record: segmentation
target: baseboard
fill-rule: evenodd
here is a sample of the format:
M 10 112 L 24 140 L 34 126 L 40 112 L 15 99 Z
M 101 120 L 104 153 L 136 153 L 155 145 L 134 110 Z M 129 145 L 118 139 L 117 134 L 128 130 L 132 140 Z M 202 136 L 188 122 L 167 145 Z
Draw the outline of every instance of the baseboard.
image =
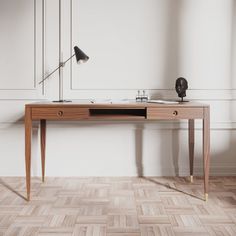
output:
M 181 176 L 179 177 L 189 176 L 189 168 L 185 167 L 187 168 L 181 168 L 177 171 L 176 171 L 172 168 L 161 168 L 157 171 L 151 171 L 147 173 L 146 174 L 144 170 L 143 176 L 150 176 L 154 177 L 154 176 L 158 177 L 165 176 Z M 236 176 L 236 166 L 226 166 L 222 167 L 218 166 L 212 166 L 210 169 L 210 176 Z M 194 170 L 194 176 L 203 176 L 203 168 L 201 167 L 195 167 Z M 84 176 L 78 175 L 72 177 L 110 177 L 112 176 L 104 174 L 102 175 L 94 175 L 88 174 L 90 175 L 82 175 Z M 133 177 L 137 176 L 139 175 L 130 173 L 132 174 L 122 175 L 117 174 L 113 176 L 112 177 Z M 12 176 L 7 175 L 3 175 L 0 173 L 1 178 L 2 177 L 24 177 L 24 175 L 10 175 Z M 50 175 L 50 173 L 46 173 L 48 177 L 71 177 L 71 175 L 58 176 Z M 36 175 L 32 175 L 32 177 L 37 177 L 41 178 L 41 176 Z
M 210 169 L 210 176 L 236 176 L 236 166 L 222 166 L 224 167 L 218 166 L 211 166 Z M 194 175 L 198 176 L 202 176 L 203 174 L 203 167 L 195 167 L 194 170 Z M 189 174 L 189 169 L 187 168 L 181 168 L 180 172 L 179 170 L 179 175 L 182 176 L 188 176 Z

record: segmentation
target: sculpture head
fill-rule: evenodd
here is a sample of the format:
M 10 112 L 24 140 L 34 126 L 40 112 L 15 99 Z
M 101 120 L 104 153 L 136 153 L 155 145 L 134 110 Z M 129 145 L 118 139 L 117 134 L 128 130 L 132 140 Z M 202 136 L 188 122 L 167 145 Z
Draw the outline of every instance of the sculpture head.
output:
M 183 102 L 183 97 L 186 97 L 186 91 L 188 88 L 188 83 L 186 79 L 182 77 L 178 78 L 176 81 L 175 88 L 178 95 L 178 98 L 179 96 L 182 100 Z

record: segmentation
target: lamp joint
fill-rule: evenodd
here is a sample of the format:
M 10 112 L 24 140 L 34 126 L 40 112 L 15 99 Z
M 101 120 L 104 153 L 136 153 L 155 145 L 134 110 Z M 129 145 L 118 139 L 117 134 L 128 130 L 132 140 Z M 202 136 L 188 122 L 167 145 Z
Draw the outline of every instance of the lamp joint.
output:
M 66 63 L 65 62 L 61 62 L 59 63 L 60 67 L 64 67 Z

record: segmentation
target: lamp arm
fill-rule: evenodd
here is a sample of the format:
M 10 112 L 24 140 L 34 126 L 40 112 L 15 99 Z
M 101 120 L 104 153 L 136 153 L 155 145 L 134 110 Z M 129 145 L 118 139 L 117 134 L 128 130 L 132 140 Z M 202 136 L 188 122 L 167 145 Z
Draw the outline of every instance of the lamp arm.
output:
M 63 65 L 59 65 L 57 68 L 48 75 L 42 80 L 38 83 L 40 84 L 44 81 L 54 73 Z
M 73 57 L 76 55 L 74 53 L 73 55 L 66 60 L 67 61 L 61 62 L 60 62 L 58 67 L 55 69 L 48 75 L 42 80 L 38 83 L 40 84 L 53 74 L 59 69 L 61 68 L 59 67 L 64 67 L 67 62 Z
M 65 61 L 62 63 L 62 67 L 63 66 L 71 59 L 75 56 L 75 53 Z

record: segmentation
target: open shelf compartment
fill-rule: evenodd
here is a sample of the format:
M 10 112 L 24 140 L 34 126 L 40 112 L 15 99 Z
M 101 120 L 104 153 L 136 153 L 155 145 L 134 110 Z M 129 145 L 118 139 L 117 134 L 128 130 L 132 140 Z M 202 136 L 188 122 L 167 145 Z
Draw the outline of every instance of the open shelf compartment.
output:
M 89 110 L 89 114 L 91 118 L 98 118 L 117 119 L 115 118 L 124 119 L 146 119 L 146 108 L 140 109 L 136 108 L 128 109 L 123 109 L 115 108 L 109 109 L 111 108 L 102 109 L 96 108 L 92 108 L 90 109 Z

